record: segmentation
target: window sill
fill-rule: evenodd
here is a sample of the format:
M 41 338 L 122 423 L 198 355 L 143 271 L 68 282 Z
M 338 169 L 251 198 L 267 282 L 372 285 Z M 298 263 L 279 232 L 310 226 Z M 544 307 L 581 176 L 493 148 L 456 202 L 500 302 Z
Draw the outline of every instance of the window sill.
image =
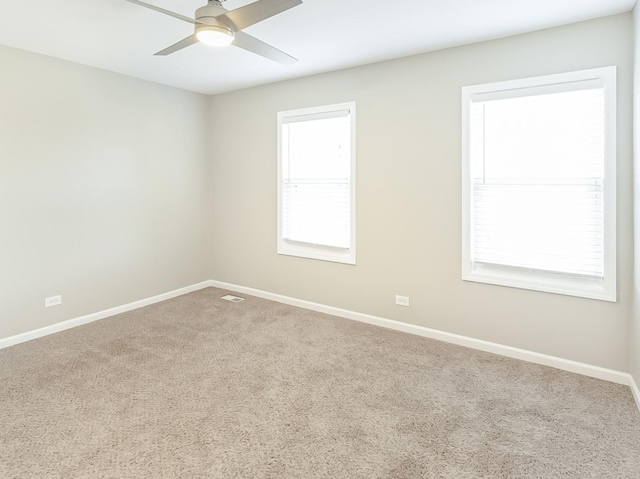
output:
M 516 288 L 585 298 L 611 302 L 617 302 L 615 283 L 613 287 L 605 282 L 560 274 L 491 265 L 475 265 L 473 269 L 463 274 L 462 279 L 466 281 L 483 283 Z
M 355 265 L 355 251 L 346 249 L 345 250 L 311 245 L 297 244 L 284 242 L 278 245 L 277 254 L 281 255 L 290 256 L 346 264 Z

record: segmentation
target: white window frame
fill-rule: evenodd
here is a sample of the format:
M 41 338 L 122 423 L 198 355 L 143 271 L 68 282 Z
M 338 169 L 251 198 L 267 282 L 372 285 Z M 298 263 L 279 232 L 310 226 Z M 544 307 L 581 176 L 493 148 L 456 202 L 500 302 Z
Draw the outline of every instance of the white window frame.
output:
M 298 109 L 278 112 L 277 117 L 277 177 L 277 254 L 354 265 L 356 264 L 356 102 L 346 102 L 336 104 Z M 311 244 L 292 242 L 284 240 L 282 233 L 282 210 L 283 206 L 282 193 L 283 184 L 282 169 L 283 160 L 282 137 L 282 128 L 285 120 L 302 116 L 328 114 L 349 110 L 351 144 L 350 155 L 350 247 L 345 249 Z
M 553 293 L 616 302 L 616 98 L 616 66 L 606 67 L 516 80 L 462 87 L 462 276 L 463 280 Z M 604 209 L 604 277 L 602 281 L 597 281 L 560 273 L 497 265 L 481 265 L 472 261 L 473 211 L 472 179 L 470 141 L 470 115 L 471 105 L 474 100 L 506 98 L 544 91 L 572 91 L 571 84 L 575 82 L 583 83 L 589 81 L 604 82 L 605 112 L 605 160 L 603 189 Z

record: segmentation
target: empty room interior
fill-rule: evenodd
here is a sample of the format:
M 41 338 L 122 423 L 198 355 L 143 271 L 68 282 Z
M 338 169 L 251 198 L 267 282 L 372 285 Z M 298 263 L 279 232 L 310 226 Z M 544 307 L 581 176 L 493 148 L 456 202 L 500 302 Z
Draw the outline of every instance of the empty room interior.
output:
M 34 0 L 0 4 L 0 478 L 639 478 L 640 474 L 640 14 L 635 0 L 226 0 L 100 0 L 95 2 Z

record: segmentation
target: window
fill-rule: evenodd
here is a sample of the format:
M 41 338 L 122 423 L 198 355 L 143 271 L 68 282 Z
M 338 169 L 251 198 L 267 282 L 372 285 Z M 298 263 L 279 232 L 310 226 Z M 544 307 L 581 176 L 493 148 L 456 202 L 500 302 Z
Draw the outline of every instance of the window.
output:
M 355 264 L 355 102 L 283 112 L 278 112 L 278 254 L 289 255 L 350 264 Z
M 467 280 L 612 301 L 616 301 L 616 205 L 615 101 L 616 67 L 603 68 L 527 79 L 466 87 L 462 90 L 463 124 L 463 279 Z

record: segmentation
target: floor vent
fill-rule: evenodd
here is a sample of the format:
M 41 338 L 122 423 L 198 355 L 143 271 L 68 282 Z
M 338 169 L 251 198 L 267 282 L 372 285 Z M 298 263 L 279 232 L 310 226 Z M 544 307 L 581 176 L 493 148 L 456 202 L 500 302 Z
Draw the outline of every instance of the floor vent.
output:
M 244 301 L 244 298 L 242 298 L 230 295 L 227 295 L 222 297 L 223 300 L 226 300 L 231 302 L 235 302 L 235 303 Z

